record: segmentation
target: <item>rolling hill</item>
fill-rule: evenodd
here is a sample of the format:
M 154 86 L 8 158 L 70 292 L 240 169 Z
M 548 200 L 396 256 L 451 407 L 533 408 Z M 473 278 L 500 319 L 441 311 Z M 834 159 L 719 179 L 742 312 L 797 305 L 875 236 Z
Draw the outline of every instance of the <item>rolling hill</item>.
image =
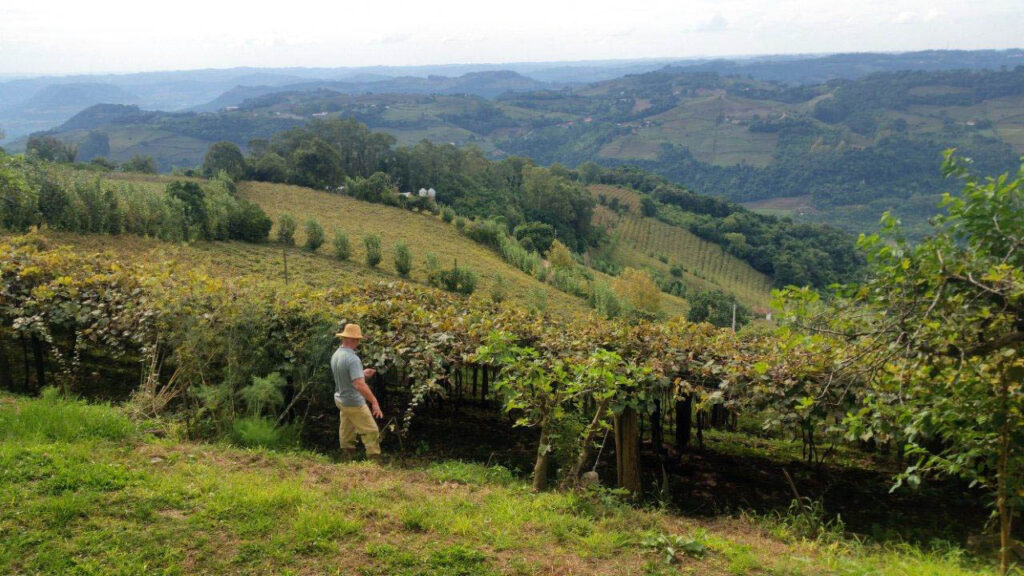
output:
M 631 164 L 664 176 L 699 193 L 720 196 L 801 221 L 834 223 L 854 233 L 872 228 L 885 209 L 907 219 L 911 233 L 921 229 L 945 187 L 937 171 L 942 149 L 955 146 L 974 159 L 981 173 L 996 173 L 1011 168 L 1024 144 L 1024 68 L 1008 68 L 1021 61 L 1022 51 L 952 53 L 928 52 L 913 56 L 867 55 L 678 65 L 559 90 L 514 72 L 476 72 L 457 77 L 367 79 L 357 82 L 336 80 L 236 88 L 205 108 L 230 107 L 210 114 L 174 114 L 136 111 L 114 119 L 91 108 L 53 132 L 68 142 L 81 142 L 91 132 L 111 135 L 110 156 L 119 161 L 137 153 L 154 156 L 163 170 L 196 165 L 211 143 L 227 139 L 245 148 L 249 141 L 316 118 L 350 117 L 394 136 L 401 145 L 425 140 L 479 148 L 492 157 L 523 155 L 544 164 L 559 163 L 572 166 L 592 160 L 608 166 Z M 986 71 L 948 70 L 951 65 L 997 67 Z M 918 71 L 900 71 L 900 67 L 919 67 Z M 799 83 L 825 78 L 820 84 Z
M 428 253 L 434 254 L 442 267 L 449 267 L 455 262 L 476 272 L 479 278 L 476 294 L 487 299 L 499 283 L 508 299 L 530 306 L 545 305 L 550 312 L 561 314 L 586 314 L 591 312 L 586 300 L 564 293 L 508 264 L 494 251 L 462 235 L 455 226 L 432 215 L 364 202 L 345 196 L 288 185 L 243 181 L 238 188 L 239 196 L 258 204 L 275 220 L 283 213 L 291 214 L 299 224 L 295 243 L 300 246 L 306 241 L 302 223 L 313 217 L 324 226 L 328 241 L 315 255 L 295 247 L 286 250 L 289 281 L 317 288 L 342 287 L 374 280 L 393 281 L 401 280 L 393 267 L 392 249 L 399 240 L 405 240 L 413 254 L 411 281 L 426 284 L 425 259 Z M 111 258 L 158 263 L 167 261 L 188 262 L 211 275 L 285 281 L 284 249 L 278 244 L 251 244 L 236 242 L 197 242 L 178 244 L 134 236 L 82 235 L 49 231 L 47 235 L 58 243 L 70 245 L 77 251 L 106 254 Z M 101 185 L 124 190 L 147 189 L 161 193 L 172 177 L 132 174 L 113 174 Z M 369 233 L 382 237 L 384 258 L 377 269 L 367 268 L 362 238 Z M 337 229 L 348 235 L 352 249 L 352 257 L 344 263 L 333 257 L 330 243 Z M 667 294 L 662 294 L 662 310 L 669 316 L 685 315 L 687 307 L 683 299 Z M 611 284 L 612 277 L 593 271 L 594 276 Z M 89 175 L 71 175 L 87 181 Z

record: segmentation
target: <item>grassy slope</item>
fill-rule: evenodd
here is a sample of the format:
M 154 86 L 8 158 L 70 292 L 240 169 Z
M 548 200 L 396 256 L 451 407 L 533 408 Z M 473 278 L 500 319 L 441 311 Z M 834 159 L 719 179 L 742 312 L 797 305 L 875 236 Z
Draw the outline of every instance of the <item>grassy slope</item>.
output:
M 415 256 L 413 280 L 426 281 L 421 264 L 426 253 L 434 252 L 444 267 L 456 261 L 475 270 L 480 275 L 481 285 L 477 290 L 487 292 L 499 276 L 512 297 L 528 302 L 530 291 L 540 288 L 547 292 L 549 304 L 566 309 L 585 308 L 584 302 L 539 282 L 503 261 L 493 250 L 476 243 L 459 233 L 455 227 L 432 216 L 360 201 L 348 197 L 292 186 L 252 182 L 245 182 L 238 188 L 241 195 L 261 205 L 275 220 L 280 213 L 289 212 L 302 222 L 309 217 L 316 217 L 325 228 L 328 238 L 332 238 L 335 229 L 341 229 L 349 236 L 354 248 L 354 261 L 361 261 L 364 255 L 361 239 L 365 233 L 376 233 L 382 237 L 386 256 L 380 267 L 387 271 L 394 272 L 390 250 L 398 240 L 405 239 Z M 679 298 L 663 294 L 663 309 L 670 315 L 685 314 L 685 303 Z M 295 240 L 301 244 L 305 237 L 300 229 Z M 610 283 L 610 277 L 594 273 L 603 280 Z
M 600 205 L 593 218 L 596 225 L 610 227 L 609 234 L 619 237 L 612 255 L 613 260 L 624 265 L 641 265 L 668 273 L 672 266 L 678 264 L 684 268 L 683 280 L 688 286 L 699 289 L 720 289 L 734 294 L 744 303 L 754 306 L 766 306 L 770 300 L 771 283 L 769 278 L 753 269 L 750 265 L 726 253 L 719 245 L 705 241 L 687 230 L 666 224 L 656 219 L 640 216 L 640 196 L 631 190 L 605 185 L 590 186 L 593 195 L 603 195 L 609 200 L 615 198 L 622 204 L 630 207 L 630 213 L 619 215 Z M 659 261 L 658 256 L 667 256 L 668 263 Z
M 954 554 L 943 557 L 908 548 L 885 549 L 852 543 L 826 545 L 796 539 L 782 527 L 740 519 L 696 520 L 563 493 L 531 494 L 525 484 L 504 470 L 448 461 L 411 469 L 362 463 L 337 464 L 322 456 L 302 452 L 276 453 L 153 438 L 140 430 L 168 428 L 156 422 L 133 424 L 118 409 L 48 398 L 34 400 L 0 396 L 0 573 L 87 574 L 281 574 L 441 575 L 514 574 L 677 574 L 966 575 L 987 573 L 964 566 Z M 709 553 L 702 559 L 682 557 L 682 564 L 664 565 L 661 551 L 643 547 L 643 538 L 660 534 L 679 535 L 707 546 Z
M 303 224 L 308 217 L 315 217 L 324 227 L 327 241 L 315 255 L 297 248 L 288 250 L 289 280 L 317 287 L 329 287 L 375 280 L 398 280 L 391 253 L 396 242 L 404 238 L 413 253 L 412 281 L 425 283 L 424 258 L 428 252 L 434 252 L 442 266 L 449 267 L 455 261 L 474 270 L 480 276 L 476 294 L 487 297 L 497 281 L 501 280 L 508 298 L 530 304 L 536 300 L 536 291 L 544 291 L 549 311 L 587 313 L 590 309 L 584 300 L 571 296 L 537 280 L 504 262 L 496 252 L 465 237 L 454 226 L 432 216 L 360 201 L 347 197 L 294 186 L 245 181 L 238 186 L 240 195 L 261 205 L 274 220 L 285 211 L 292 214 L 300 225 L 296 233 L 297 246 L 305 242 Z M 283 249 L 272 244 L 257 245 L 234 242 L 201 242 L 179 245 L 131 236 L 118 236 L 60 234 L 50 232 L 51 238 L 85 251 L 109 252 L 116 258 L 154 262 L 168 261 L 189 262 L 213 275 L 230 277 L 251 276 L 274 280 L 284 280 Z M 112 174 L 107 177 L 115 183 L 161 191 L 173 178 L 166 176 L 131 174 Z M 383 259 L 376 270 L 366 267 L 362 237 L 370 232 L 380 235 L 383 242 Z M 348 262 L 342 262 L 332 257 L 331 241 L 337 228 L 348 235 L 353 254 Z M 687 309 L 684 300 L 663 294 L 663 308 L 669 316 L 684 315 Z M 611 278 L 598 273 L 599 277 L 610 283 Z

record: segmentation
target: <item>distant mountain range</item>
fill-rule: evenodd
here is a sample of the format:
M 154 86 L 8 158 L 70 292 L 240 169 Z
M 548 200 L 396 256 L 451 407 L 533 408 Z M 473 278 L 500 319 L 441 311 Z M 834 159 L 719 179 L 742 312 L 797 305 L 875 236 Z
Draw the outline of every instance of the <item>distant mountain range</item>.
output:
M 859 54 L 784 56 L 766 56 L 708 60 L 667 58 L 639 60 L 488 64 L 460 64 L 429 66 L 334 68 L 245 68 L 26 78 L 0 81 L 0 127 L 6 134 L 3 145 L 30 133 L 53 128 L 89 106 L 100 103 L 133 104 L 149 110 L 172 111 L 212 111 L 237 105 L 248 98 L 278 92 L 304 91 L 322 87 L 341 93 L 466 94 L 491 98 L 505 92 L 583 85 L 656 70 L 670 64 L 691 72 L 711 72 L 722 75 L 740 74 L 754 79 L 792 84 L 812 84 L 838 78 L 856 79 L 873 72 L 901 70 L 996 69 L 1024 64 L 1024 50 L 1000 51 L 931 51 L 896 54 Z
M 258 81 L 253 85 L 234 85 L 201 102 L 199 85 L 227 81 L 215 71 L 158 74 L 125 87 L 99 82 L 46 84 L 18 107 L 23 119 L 40 123 L 47 112 L 68 116 L 48 132 L 79 147 L 80 161 L 99 155 L 121 163 L 136 154 L 154 156 L 162 170 L 198 165 L 211 143 L 227 140 L 242 146 L 320 117 L 352 117 L 375 130 L 389 132 L 401 146 L 427 140 L 478 147 L 493 158 L 513 154 L 573 167 L 588 160 L 606 165 L 632 164 L 666 177 L 697 192 L 744 202 L 755 209 L 805 220 L 831 222 L 854 232 L 872 228 L 884 210 L 895 211 L 920 232 L 946 184 L 939 176 L 940 151 L 954 146 L 973 158 L 980 173 L 1009 170 L 1024 151 L 1024 50 L 993 51 L 842 55 L 674 63 L 584 63 L 527 70 L 469 70 L 457 76 L 408 74 L 409 69 L 362 69 L 342 79 L 319 79 L 330 70 L 240 71 L 229 80 Z M 153 89 L 170 74 L 194 74 L 185 111 L 148 110 L 132 102 L 155 97 Z M 585 84 L 568 80 L 625 71 L 632 72 Z M 72 102 L 107 101 L 73 114 Z M 4 143 L 12 152 L 24 148 L 25 136 Z M 459 66 L 428 71 L 464 71 Z

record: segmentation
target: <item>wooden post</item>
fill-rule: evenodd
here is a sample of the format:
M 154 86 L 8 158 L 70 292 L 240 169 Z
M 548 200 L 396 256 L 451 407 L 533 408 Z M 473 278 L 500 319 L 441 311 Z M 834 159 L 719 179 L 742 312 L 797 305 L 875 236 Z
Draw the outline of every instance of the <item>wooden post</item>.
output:
M 540 423 L 540 437 L 538 443 L 538 448 L 533 475 L 533 489 L 538 492 L 544 490 L 547 486 L 547 480 L 550 458 L 550 450 L 548 444 L 550 443 L 547 418 Z
M 676 448 L 679 452 L 683 452 L 689 446 L 692 430 L 692 404 L 693 400 L 691 395 L 686 395 L 683 400 L 676 401 L 675 405 L 676 425 L 675 434 Z
M 627 406 L 621 413 L 614 415 L 617 474 L 618 485 L 636 495 L 641 494 L 642 490 L 640 470 L 639 447 L 639 436 L 638 415 L 635 409 Z

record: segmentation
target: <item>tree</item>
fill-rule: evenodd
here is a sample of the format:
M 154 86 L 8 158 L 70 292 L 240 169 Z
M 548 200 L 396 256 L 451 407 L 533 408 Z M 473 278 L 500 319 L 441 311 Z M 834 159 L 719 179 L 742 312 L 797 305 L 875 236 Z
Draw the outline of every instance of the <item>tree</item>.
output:
M 323 228 L 319 222 L 312 218 L 308 218 L 304 226 L 306 237 L 306 241 L 304 247 L 308 252 L 316 252 L 319 247 L 324 243 L 324 232 Z
M 127 161 L 121 164 L 121 170 L 125 172 L 133 172 L 149 174 L 154 174 L 158 173 L 158 168 L 156 163 L 152 156 L 146 156 L 135 154 Z
M 545 255 L 550 264 L 557 269 L 572 269 L 575 265 L 575 261 L 569 248 L 557 240 L 554 240 L 551 247 Z
M 344 173 L 342 169 L 342 160 L 337 151 L 324 141 L 315 138 L 304 143 L 289 155 L 287 162 L 289 170 L 290 179 L 299 185 L 320 189 L 339 186 L 344 182 Z
M 727 294 L 719 290 L 711 290 L 709 291 L 697 291 L 688 298 L 689 310 L 687 314 L 687 320 L 691 322 L 708 322 L 717 327 L 731 327 L 733 322 L 733 311 L 735 306 L 736 329 L 750 322 L 750 310 L 738 302 L 734 294 Z
M 394 247 L 394 262 L 395 268 L 399 275 L 408 279 L 412 266 L 412 254 L 404 240 L 400 240 Z
M 632 314 L 644 318 L 656 318 L 660 313 L 661 290 L 646 270 L 626 268 L 616 281 L 616 292 Z
M 658 212 L 658 208 L 656 202 L 649 196 L 643 196 L 641 199 L 641 209 L 643 216 L 648 217 L 655 217 Z
M 948 214 L 934 218 L 934 233 L 916 245 L 905 242 L 898 221 L 886 215 L 882 234 L 861 239 L 860 246 L 868 255 L 870 275 L 865 282 L 845 288 L 836 304 L 823 315 L 831 332 L 848 335 L 867 383 L 863 409 L 847 417 L 851 435 L 864 439 L 905 441 L 912 461 L 899 480 L 916 486 L 925 474 L 934 473 L 958 476 L 993 491 L 1001 538 L 1001 573 L 1009 569 L 1012 540 L 1012 521 L 1021 508 L 1024 485 L 1024 241 L 1024 164 L 1017 173 L 979 181 L 948 150 L 943 172 L 964 179 L 964 190 L 959 196 L 945 195 L 942 203 Z M 816 299 L 807 291 L 800 292 L 805 302 Z
M 366 262 L 369 267 L 374 268 L 379 264 L 382 258 L 381 238 L 375 234 L 369 234 L 363 237 L 363 242 L 366 252 Z
M 290 214 L 284 213 L 279 216 L 278 221 L 278 227 L 277 234 L 278 242 L 285 245 L 294 246 L 294 234 L 297 228 L 297 224 L 294 218 Z
M 550 248 L 555 238 L 555 229 L 549 224 L 538 222 L 531 222 L 514 227 L 513 234 L 525 250 L 541 253 L 547 252 Z
M 169 197 L 179 200 L 183 203 L 185 220 L 184 225 L 185 238 L 193 237 L 191 231 L 196 229 L 200 238 L 208 239 L 210 235 L 205 193 L 198 183 L 187 181 L 175 181 L 167 185 L 166 192 Z
M 26 146 L 26 152 L 28 156 L 59 163 L 74 163 L 78 153 L 76 146 L 65 143 L 53 136 L 31 136 L 28 140 Z
M 224 140 L 211 145 L 203 160 L 202 171 L 206 177 L 211 177 L 222 171 L 228 174 L 231 179 L 237 181 L 245 176 L 248 168 L 244 157 L 236 144 Z

